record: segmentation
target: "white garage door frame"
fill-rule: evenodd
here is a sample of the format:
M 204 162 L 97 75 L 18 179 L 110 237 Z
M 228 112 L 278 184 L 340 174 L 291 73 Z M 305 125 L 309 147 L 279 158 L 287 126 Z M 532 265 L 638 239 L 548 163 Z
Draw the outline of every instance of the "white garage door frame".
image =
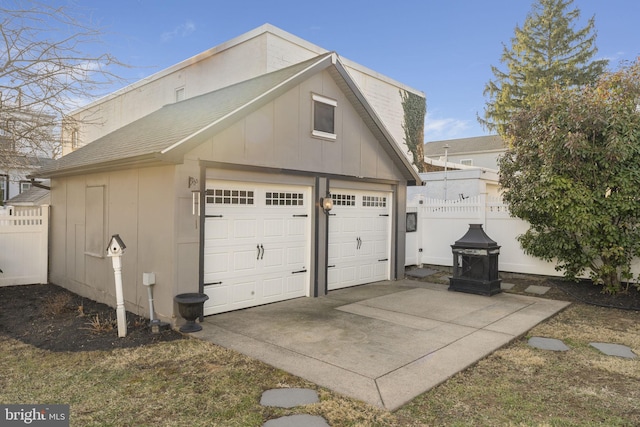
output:
M 393 193 L 389 191 L 336 188 L 330 189 L 334 205 L 329 217 L 328 258 L 327 273 L 327 290 L 331 290 L 391 279 L 393 204 Z
M 314 207 L 312 186 L 305 185 L 278 184 L 207 179 L 204 200 L 204 218 L 203 291 L 210 297 L 204 306 L 204 316 L 310 295 L 312 291 L 311 270 L 311 244 L 313 211 Z

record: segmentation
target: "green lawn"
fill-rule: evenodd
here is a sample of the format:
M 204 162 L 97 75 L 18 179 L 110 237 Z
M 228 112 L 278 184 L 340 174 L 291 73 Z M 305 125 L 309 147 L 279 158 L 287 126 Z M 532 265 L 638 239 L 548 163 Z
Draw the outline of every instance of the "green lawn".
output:
M 570 352 L 558 353 L 529 348 L 525 337 L 500 350 L 394 412 L 390 413 L 338 394 L 227 349 L 193 339 L 161 343 L 134 349 L 116 349 L 106 352 L 57 353 L 41 350 L 6 337 L 0 339 L 0 403 L 52 403 L 71 404 L 71 426 L 261 426 L 266 420 L 284 415 L 303 413 L 322 416 L 333 426 L 415 426 L 438 425 L 471 426 L 518 425 L 581 426 L 589 425 L 628 426 L 640 425 L 640 361 L 606 356 L 589 346 L 589 342 L 600 341 L 626 344 L 640 355 L 640 313 L 574 304 L 563 312 L 532 330 L 529 335 L 559 338 L 571 347 Z M 264 390 L 278 387 L 308 387 L 318 390 L 321 402 L 288 410 L 263 407 L 258 403 Z

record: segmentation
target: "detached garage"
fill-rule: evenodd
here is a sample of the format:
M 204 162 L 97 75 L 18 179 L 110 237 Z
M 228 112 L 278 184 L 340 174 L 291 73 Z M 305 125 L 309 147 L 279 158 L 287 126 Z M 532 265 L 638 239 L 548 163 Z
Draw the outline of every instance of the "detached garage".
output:
M 174 322 L 178 313 L 172 299 L 177 293 L 206 292 L 205 316 L 293 298 L 321 296 L 334 289 L 403 277 L 406 185 L 420 182 L 418 175 L 366 100 L 335 53 L 328 53 L 277 71 L 166 106 L 63 157 L 36 176 L 51 178 L 52 236 L 50 281 L 84 295 L 114 306 L 113 270 L 104 250 L 111 235 L 118 233 L 127 246 L 123 260 L 123 275 L 126 309 L 149 317 L 143 272 L 155 272 L 154 301 L 157 318 Z M 331 210 L 324 210 L 321 201 L 331 200 Z

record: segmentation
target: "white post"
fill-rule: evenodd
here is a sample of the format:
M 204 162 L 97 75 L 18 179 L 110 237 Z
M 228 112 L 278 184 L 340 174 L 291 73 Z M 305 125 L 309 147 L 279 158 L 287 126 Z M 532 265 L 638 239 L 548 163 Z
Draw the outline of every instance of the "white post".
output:
M 111 257 L 114 271 L 116 291 L 116 306 L 118 329 L 118 337 L 125 337 L 127 334 L 126 311 L 125 310 L 123 290 L 122 277 L 122 272 L 121 255 Z
M 444 200 L 447 200 L 447 181 L 448 161 L 448 149 L 450 148 L 448 144 L 445 144 L 444 148 L 445 150 L 445 156 L 444 177 Z
M 127 333 L 126 314 L 124 302 L 124 298 L 122 278 L 122 265 L 121 258 L 126 246 L 118 234 L 112 236 L 112 238 L 107 249 L 107 256 L 112 258 L 112 263 L 114 272 L 116 291 L 116 306 L 118 329 L 118 337 L 125 337 Z

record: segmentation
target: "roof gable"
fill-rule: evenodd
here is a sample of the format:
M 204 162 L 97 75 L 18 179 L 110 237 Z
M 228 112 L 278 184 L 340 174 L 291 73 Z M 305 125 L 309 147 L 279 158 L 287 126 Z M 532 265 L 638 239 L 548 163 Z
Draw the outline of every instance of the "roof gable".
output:
M 214 134 L 240 118 L 250 113 L 321 70 L 329 69 L 353 105 L 407 179 L 419 181 L 418 175 L 355 84 L 335 53 L 328 53 L 277 71 L 205 94 L 168 105 L 101 138 L 61 158 L 49 167 L 45 167 L 35 175 L 45 177 L 92 172 L 115 167 L 120 168 L 132 165 L 149 165 L 169 162 L 180 163 L 185 153 L 194 148 L 210 135 Z

